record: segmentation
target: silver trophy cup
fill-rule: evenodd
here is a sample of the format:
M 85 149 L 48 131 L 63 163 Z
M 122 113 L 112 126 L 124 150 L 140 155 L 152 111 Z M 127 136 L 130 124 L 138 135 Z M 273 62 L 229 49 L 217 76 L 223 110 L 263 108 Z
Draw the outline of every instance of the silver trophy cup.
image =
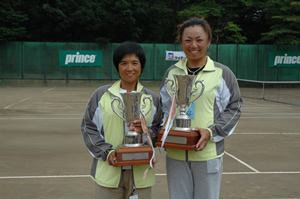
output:
M 175 122 L 172 129 L 176 130 L 187 131 L 191 130 L 191 119 L 186 113 L 188 110 L 192 102 L 193 102 L 200 97 L 203 93 L 205 87 L 202 80 L 195 81 L 196 76 L 194 75 L 173 75 L 175 80 L 175 84 L 173 79 L 166 79 L 166 80 L 164 85 L 167 92 L 171 98 L 173 97 L 170 91 L 170 90 L 173 91 L 173 95 L 175 94 L 177 99 L 177 103 L 180 107 L 180 112 L 179 114 L 175 116 Z M 199 90 L 198 85 L 200 82 L 201 86 L 201 90 L 196 97 L 195 97 L 194 96 L 197 91 Z M 169 82 L 171 82 L 170 88 L 169 90 L 168 83 Z M 193 85 L 194 86 L 196 87 L 192 90 Z M 191 98 L 194 97 L 193 99 Z
M 119 116 L 127 125 L 132 123 L 135 119 L 140 119 L 140 111 L 144 109 L 146 106 L 146 102 L 147 98 L 150 102 L 149 110 L 143 114 L 147 115 L 150 111 L 152 107 L 152 99 L 148 96 L 144 97 L 143 102 L 143 106 L 141 107 L 140 108 L 141 102 L 142 93 L 138 92 L 131 92 L 129 93 L 122 93 L 120 94 L 122 98 L 122 103 L 120 98 L 116 97 L 113 98 L 111 104 L 113 112 Z M 126 147 L 134 147 L 143 146 L 142 141 L 142 134 L 139 133 L 134 131 L 129 130 L 129 131 L 125 133 L 124 143 L 123 146 Z M 118 101 L 118 107 L 122 112 L 124 117 L 121 116 L 115 109 L 114 105 L 114 101 Z

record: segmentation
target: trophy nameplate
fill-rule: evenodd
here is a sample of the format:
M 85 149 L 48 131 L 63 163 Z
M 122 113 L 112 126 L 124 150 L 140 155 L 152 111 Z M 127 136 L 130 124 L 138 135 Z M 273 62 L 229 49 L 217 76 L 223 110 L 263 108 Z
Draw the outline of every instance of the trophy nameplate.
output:
M 171 130 L 169 132 L 167 137 L 163 146 L 163 148 L 170 148 L 188 150 L 194 150 L 196 149 L 196 145 L 200 138 L 199 132 L 190 130 L 188 131 Z M 165 130 L 163 128 L 158 135 L 158 142 L 156 142 L 155 146 L 160 147 L 161 147 L 162 142 L 160 141 L 163 136 L 163 134 Z
M 151 158 L 153 154 L 152 148 L 149 146 L 129 147 L 122 147 L 124 146 L 117 148 L 117 160 L 115 164 L 116 166 L 120 166 L 139 165 L 145 165 L 150 163 Z

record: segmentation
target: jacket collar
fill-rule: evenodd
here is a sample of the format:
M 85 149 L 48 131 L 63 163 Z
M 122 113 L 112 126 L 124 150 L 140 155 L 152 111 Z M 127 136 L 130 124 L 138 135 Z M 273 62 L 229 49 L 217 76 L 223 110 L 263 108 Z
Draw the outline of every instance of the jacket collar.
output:
M 207 56 L 206 55 L 207 59 L 207 62 L 205 68 L 204 67 L 203 71 L 212 72 L 210 71 L 215 71 L 214 61 L 209 58 L 211 57 Z M 188 59 L 183 59 L 179 61 L 174 65 L 177 66 L 179 68 L 180 68 L 185 71 L 186 74 L 188 74 L 186 66 L 187 62 Z
M 120 97 L 120 88 L 121 80 L 119 80 L 115 82 L 108 90 L 109 92 L 116 96 Z M 137 92 L 141 92 L 143 88 L 143 87 L 138 80 L 137 87 Z

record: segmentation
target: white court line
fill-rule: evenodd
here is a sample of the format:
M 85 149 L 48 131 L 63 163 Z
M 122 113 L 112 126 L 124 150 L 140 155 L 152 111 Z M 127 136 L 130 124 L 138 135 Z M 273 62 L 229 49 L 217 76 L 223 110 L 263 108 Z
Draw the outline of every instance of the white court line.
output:
M 236 160 L 247 167 L 253 171 L 257 173 L 261 173 L 259 171 L 247 164 L 241 160 L 234 156 L 225 151 L 224 153 L 232 158 Z
M 300 113 L 296 112 L 278 112 L 282 115 L 283 114 L 292 115 L 293 114 L 300 115 Z M 244 113 L 241 115 L 254 115 L 258 113 L 256 113 Z M 263 115 L 272 115 L 272 116 L 276 113 L 263 113 Z
M 275 118 L 280 119 L 292 119 L 290 118 L 296 119 L 300 118 L 300 115 L 299 117 L 297 116 L 286 116 L 280 117 L 282 116 L 274 117 L 268 117 L 270 116 L 264 117 L 263 116 L 261 117 L 262 116 L 258 117 L 253 116 L 255 117 L 245 117 L 241 116 L 241 119 L 277 119 Z
M 290 171 L 286 172 L 223 172 L 223 174 L 228 175 L 246 175 L 257 174 L 255 175 L 260 174 L 300 174 L 300 171 Z
M 0 181 L 2 179 L 32 179 L 49 178 L 86 178 L 91 176 L 89 175 L 55 175 L 51 176 L 4 176 L 0 177 Z M 265 174 L 300 174 L 300 171 L 292 171 L 288 172 L 258 172 L 260 173 L 254 172 L 223 172 L 224 175 L 250 175 L 254 174 L 258 175 Z M 154 174 L 157 176 L 166 176 L 166 173 L 162 173 L 160 174 Z
M 6 109 L 7 109 L 17 104 L 25 101 L 32 98 L 34 96 L 27 98 L 26 98 L 18 102 L 5 107 L 3 108 Z
M 79 119 L 77 118 L 19 118 L 7 117 L 5 118 L 0 118 L 1 119 L 28 119 L 32 120 L 37 119 L 35 120 L 52 119 Z M 300 118 L 300 117 L 254 117 L 256 118 L 242 117 L 245 119 L 256 119 L 261 118 L 259 119 L 265 118 L 276 119 L 274 118 L 281 119 L 292 119 L 290 118 L 296 119 Z
M 247 102 L 247 105 L 244 105 L 243 103 L 243 107 L 249 107 L 253 108 L 260 107 L 260 108 L 263 107 L 261 108 L 276 107 L 291 107 L 296 106 L 298 105 L 284 104 L 280 103 L 273 105 L 271 105 L 267 104 L 269 105 L 263 104 L 263 105 L 255 103 L 250 103 L 254 105 L 249 105 L 251 104 Z M 271 102 L 270 100 L 269 102 Z
M 18 102 L 5 107 L 3 108 L 6 109 L 7 109 L 17 104 L 25 101 L 34 97 L 35 96 L 31 96 L 31 97 L 26 98 Z M 41 93 L 45 93 L 54 89 L 56 88 L 54 87 L 55 88 L 51 88 L 44 91 Z
M 27 98 L 26 98 L 18 102 L 19 103 L 27 100 L 33 98 L 31 97 Z
M 31 179 L 46 178 L 75 178 L 90 177 L 90 175 L 55 175 L 53 176 L 8 176 L 0 177 L 0 179 Z
M 299 133 L 262 133 L 254 132 L 251 132 L 247 133 L 235 133 L 232 135 L 300 135 L 300 131 Z
M 79 119 L 77 118 L 51 118 L 47 117 L 43 118 L 39 117 L 30 117 L 32 118 L 22 117 L 17 117 L 15 118 L 13 117 L 17 115 L 10 115 L 9 117 L 5 117 L 1 118 L 0 119 L 19 119 L 23 120 L 27 119 L 34 120 L 41 120 L 46 119 L 44 120 L 53 119 Z M 300 116 L 298 117 L 290 116 L 292 117 L 241 117 L 241 119 L 276 119 L 274 118 L 279 119 L 296 119 L 300 118 Z M 83 116 L 83 114 L 68 114 L 70 115 L 62 114 L 39 114 L 42 116 L 53 116 L 58 115 L 62 116 L 66 115 L 67 116 L 74 115 Z M 24 114 L 24 116 L 33 116 L 34 115 L 29 114 Z M 5 109 L 9 107 L 7 107 L 3 108 Z M 4 114 L 0 114 L 0 116 L 2 115 Z M 36 115 L 35 113 L 34 116 L 37 116 Z M 13 105 L 8 106 L 10 107 L 11 106 Z M 6 114 L 5 116 L 7 116 Z M 81 116 L 80 118 L 82 118 Z
M 7 118 L 0 118 L 0 120 L 73 120 L 82 119 L 82 117 L 74 118 L 16 118 L 10 117 L 12 118 L 8 117 L 5 117 Z
M 50 114 L 44 114 L 40 113 L 42 114 L 22 114 L 22 116 L 46 116 L 44 115 L 49 116 L 71 116 L 69 115 L 73 116 L 77 116 L 75 115 L 79 116 L 83 116 L 83 115 L 82 113 L 78 114 L 71 114 L 73 113 L 68 114 L 60 113 L 62 114 L 57 113 L 53 114 L 49 113 Z M 20 116 L 20 114 L 10 114 L 10 117 L 16 116 Z M 0 114 L 0 116 L 7 116 L 7 114 Z
M 56 88 L 57 87 L 52 87 L 54 88 L 51 88 L 42 92 L 42 93 L 46 93 Z

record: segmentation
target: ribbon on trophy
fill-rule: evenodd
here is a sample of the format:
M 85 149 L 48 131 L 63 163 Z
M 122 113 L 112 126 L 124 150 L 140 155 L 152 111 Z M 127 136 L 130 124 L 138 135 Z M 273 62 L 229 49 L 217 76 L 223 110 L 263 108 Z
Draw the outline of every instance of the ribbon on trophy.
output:
M 152 141 L 151 137 L 146 121 L 145 116 L 142 111 L 140 112 L 141 118 L 141 126 L 143 131 L 146 135 L 147 140 L 151 148 L 152 148 L 153 154 L 150 160 L 150 167 L 145 170 L 144 174 L 143 179 L 146 179 L 147 174 L 149 170 L 154 168 L 156 164 L 157 161 L 155 155 L 155 151 Z M 154 165 L 152 163 L 153 161 Z
M 165 128 L 164 134 L 163 135 L 161 139 L 162 142 L 161 147 L 162 149 L 163 147 L 163 146 L 170 130 L 172 127 L 173 121 L 175 117 L 176 111 L 176 95 L 174 95 L 172 99 L 171 107 L 170 107 L 166 121 L 163 127 L 164 128 Z

